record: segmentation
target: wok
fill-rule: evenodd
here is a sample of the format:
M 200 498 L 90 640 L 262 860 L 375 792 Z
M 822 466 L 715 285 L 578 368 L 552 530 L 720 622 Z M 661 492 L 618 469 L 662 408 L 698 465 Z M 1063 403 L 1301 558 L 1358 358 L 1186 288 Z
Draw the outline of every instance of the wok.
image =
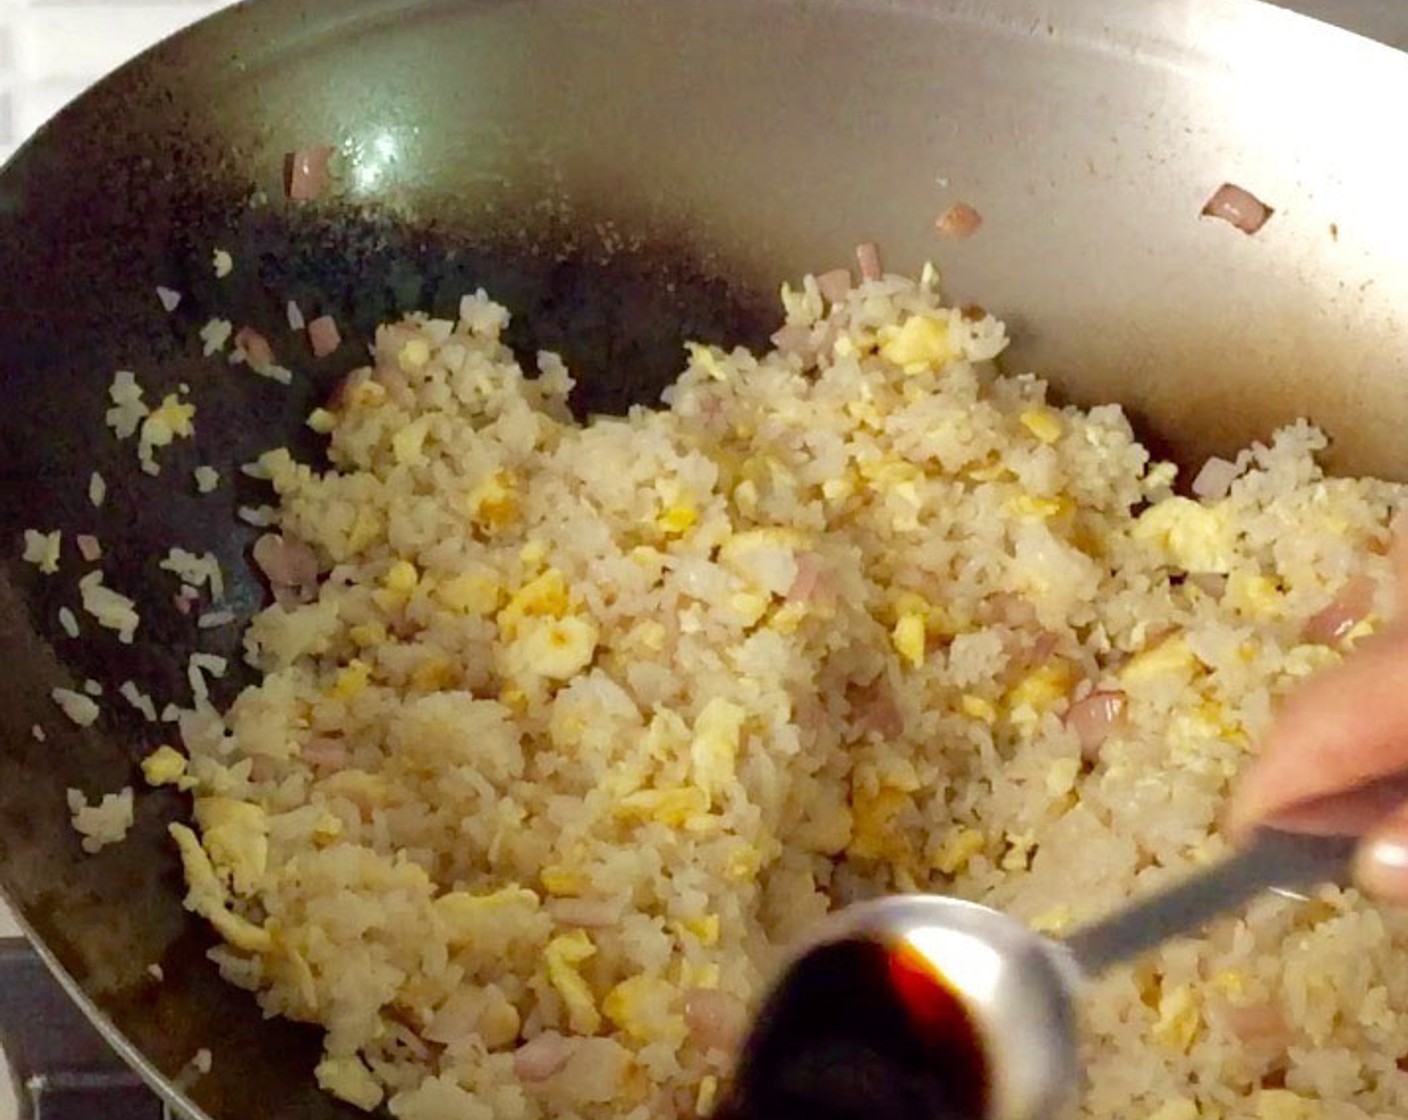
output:
M 778 281 L 846 261 L 856 241 L 877 240 L 895 270 L 938 258 L 950 293 L 1006 316 L 1018 339 L 1007 368 L 1043 370 L 1070 400 L 1126 402 L 1148 434 L 1185 462 L 1234 448 L 1301 414 L 1330 431 L 1335 470 L 1406 476 L 1408 219 L 1398 197 L 1408 155 L 1379 129 L 1380 107 L 1408 103 L 1408 56 L 1250 0 L 1151 0 L 1137 5 L 1029 0 L 256 0 L 178 36 L 106 80 L 53 121 L 0 175 L 0 527 L 0 884 L 46 957 L 114 1043 L 175 1101 L 208 1118 L 354 1116 L 314 1088 L 312 1030 L 261 1018 L 250 996 L 223 985 L 203 957 L 211 936 L 181 909 L 182 881 L 163 828 L 186 808 L 174 793 L 141 793 L 129 841 L 86 857 L 69 825 L 65 790 L 105 793 L 139 782 L 133 762 L 173 731 L 146 723 L 115 696 L 127 678 L 162 701 L 187 698 L 182 672 L 196 632 L 169 604 L 176 584 L 155 563 L 171 544 L 219 556 L 243 618 L 262 602 L 234 507 L 261 500 L 249 479 L 198 498 L 188 473 L 200 461 L 237 480 L 237 464 L 281 442 L 319 454 L 300 417 L 361 357 L 372 325 L 403 309 L 453 310 L 458 295 L 483 284 L 515 313 L 518 346 L 560 348 L 581 374 L 583 412 L 651 400 L 677 368 L 682 337 L 763 343 Z M 202 359 L 194 330 L 214 314 L 282 339 L 287 299 L 337 317 L 352 340 L 327 362 L 292 354 L 299 375 L 290 389 Z M 162 477 L 149 479 L 104 427 L 105 390 L 117 368 L 135 369 L 152 399 L 186 381 L 198 406 L 196 442 L 170 450 Z M 80 641 L 62 638 L 55 611 L 76 599 L 73 533 L 100 536 L 109 584 L 140 597 L 144 620 L 130 648 L 90 626 Z M 286 152 L 324 142 L 341 150 L 337 190 L 317 204 L 290 205 L 283 191 Z M 1224 180 L 1247 186 L 1276 209 L 1255 238 L 1198 215 L 1203 201 Z M 105 686 L 105 717 L 84 731 L 58 717 L 48 693 L 91 677 Z M 19 561 L 23 528 L 64 529 L 70 561 L 53 577 Z M 961 198 L 987 219 L 971 241 L 940 242 L 933 217 Z M 182 1095 L 171 1083 L 200 1047 L 214 1051 L 214 1070 Z M 217 246 L 234 255 L 235 274 L 217 281 L 210 262 Z M 85 497 L 93 469 L 110 484 L 101 510 Z M 234 630 L 214 631 L 205 647 L 236 657 Z M 185 295 L 174 316 L 157 303 L 158 283 Z

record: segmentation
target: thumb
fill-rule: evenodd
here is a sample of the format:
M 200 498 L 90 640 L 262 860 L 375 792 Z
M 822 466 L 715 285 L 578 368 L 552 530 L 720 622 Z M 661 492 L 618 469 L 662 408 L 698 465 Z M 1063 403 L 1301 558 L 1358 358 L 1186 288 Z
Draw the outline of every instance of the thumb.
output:
M 1244 836 L 1252 827 L 1289 808 L 1355 787 L 1408 767 L 1408 634 L 1397 628 L 1369 647 L 1362 647 L 1340 665 L 1306 681 L 1286 699 L 1262 745 L 1260 756 L 1240 783 L 1229 811 L 1228 825 L 1235 836 Z
M 1408 807 L 1404 807 L 1369 836 L 1360 847 L 1355 864 L 1355 880 L 1366 893 L 1384 902 L 1408 906 Z

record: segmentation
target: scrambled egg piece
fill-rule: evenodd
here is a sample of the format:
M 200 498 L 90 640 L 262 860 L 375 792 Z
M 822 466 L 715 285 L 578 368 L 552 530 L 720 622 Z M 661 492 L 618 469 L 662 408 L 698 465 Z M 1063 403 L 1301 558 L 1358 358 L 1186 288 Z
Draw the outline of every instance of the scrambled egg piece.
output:
M 1068 499 L 1060 497 L 1038 496 L 1024 493 L 1009 500 L 1006 504 L 1007 510 L 1014 516 L 1029 520 L 1047 520 L 1073 511 L 1075 505 Z
M 1189 1049 L 1201 1025 L 1201 1017 L 1192 989 L 1184 984 L 1164 992 L 1160 998 L 1158 1008 L 1158 1019 L 1153 1028 L 1154 1037 L 1170 1048 L 1185 1052 Z
M 658 1041 L 681 1042 L 687 1032 L 683 1017 L 672 1011 L 676 993 L 675 986 L 663 978 L 638 975 L 619 982 L 603 999 L 602 1010 L 608 1020 L 640 1044 Z
M 587 619 L 575 616 L 563 618 L 534 618 L 525 620 L 518 635 L 505 650 L 505 664 L 511 676 L 535 675 L 551 680 L 567 680 L 589 665 L 595 655 L 599 634 L 597 627 Z
M 1187 498 L 1173 497 L 1157 503 L 1140 515 L 1132 530 L 1133 539 L 1160 547 L 1174 564 L 1186 571 L 1197 573 L 1228 573 L 1234 562 L 1234 533 L 1229 515 L 1223 508 L 1205 505 Z
M 230 886 L 237 895 L 246 896 L 252 893 L 267 868 L 269 823 L 266 812 L 256 804 L 226 797 L 202 797 L 195 801 L 194 814 L 202 834 L 202 845 L 216 868 L 228 872 Z
M 721 930 L 721 922 L 718 914 L 707 914 L 700 917 L 686 920 L 681 923 L 683 929 L 690 933 L 705 947 L 712 947 L 718 943 Z
M 384 1096 L 384 1091 L 358 1057 L 352 1056 L 338 1058 L 326 1057 L 315 1067 L 315 1076 L 320 1088 L 369 1113 L 380 1105 Z
M 266 953 L 273 949 L 273 939 L 269 931 L 228 910 L 224 886 L 214 868 L 208 855 L 193 831 L 184 825 L 172 823 L 167 830 L 178 847 L 188 888 L 185 904 L 186 908 L 206 919 L 227 942 L 247 952 Z
M 964 694 L 960 700 L 960 708 L 965 715 L 991 725 L 996 722 L 998 715 L 995 705 L 983 697 L 972 694 Z
M 674 505 L 665 510 L 657 517 L 656 524 L 666 534 L 676 536 L 682 535 L 695 525 L 698 520 L 698 512 L 692 506 L 684 505 Z
M 373 593 L 373 599 L 383 610 L 392 611 L 403 608 L 409 601 L 420 583 L 420 573 L 413 563 L 404 559 L 399 559 L 390 565 L 381 578 L 381 587 Z
M 882 328 L 880 354 L 888 361 L 910 372 L 939 368 L 952 358 L 955 352 L 950 342 L 948 324 L 929 315 L 913 314 L 899 327 Z
M 464 614 L 485 616 L 497 610 L 500 602 L 501 588 L 495 580 L 483 574 L 464 573 L 437 584 L 431 595 L 440 604 L 451 610 Z
M 926 648 L 926 630 L 924 616 L 911 612 L 902 614 L 897 621 L 892 631 L 891 640 L 896 652 L 908 662 L 912 668 L 918 669 L 924 664 Z
M 552 939 L 545 948 L 544 955 L 550 983 L 562 998 L 567 1009 L 569 1024 L 574 1034 L 594 1035 L 601 1026 L 601 1015 L 596 1006 L 591 989 L 576 967 L 596 954 L 597 950 L 586 931 L 577 930 L 569 934 L 561 935 Z
M 187 758 L 169 745 L 163 745 L 143 760 L 141 766 L 145 780 L 152 786 L 173 785 L 182 790 L 193 788 L 197 784 L 194 779 L 187 776 Z
M 159 471 L 154 454 L 157 449 L 167 447 L 178 438 L 187 439 L 193 436 L 196 407 L 193 403 L 183 402 L 177 394 L 168 394 L 158 408 L 152 411 L 142 420 L 139 433 L 138 458 L 145 473 L 155 474 Z
M 746 713 L 742 707 L 720 697 L 715 697 L 708 702 L 696 718 L 691 746 L 691 762 L 696 784 L 712 799 L 736 778 L 736 762 Z
M 707 814 L 710 806 L 709 796 L 702 789 L 695 787 L 683 787 L 674 789 L 651 789 L 639 790 L 620 799 L 615 806 L 615 813 L 620 819 L 654 820 L 671 827 L 683 827 L 692 820 Z
M 1120 679 L 1126 685 L 1135 685 L 1155 680 L 1165 675 L 1178 674 L 1191 674 L 1198 663 L 1185 637 L 1180 635 L 1166 639 L 1158 645 L 1140 652 L 1128 661 L 1120 672 Z
M 1060 418 L 1053 410 L 1046 408 L 1033 408 L 1022 412 L 1019 417 L 1020 423 L 1034 436 L 1043 443 L 1052 444 L 1058 441 L 1064 429 Z
M 476 895 L 463 891 L 448 892 L 434 900 L 433 909 L 444 925 L 448 942 L 452 945 L 468 945 L 479 939 L 485 923 L 496 923 L 508 910 L 519 909 L 532 913 L 539 909 L 540 901 L 535 892 L 522 887 L 509 887 L 484 895 Z
M 535 617 L 561 618 L 567 613 L 570 601 L 566 580 L 562 572 L 555 568 L 549 568 L 520 588 L 497 615 L 497 623 L 501 634 L 510 639 L 516 636 L 525 620 Z
M 726 877 L 732 882 L 747 882 L 755 878 L 762 866 L 762 854 L 751 845 L 741 844 L 731 851 L 726 859 L 724 871 Z
M 370 666 L 359 659 L 352 659 L 347 665 L 339 670 L 329 691 L 331 699 L 342 701 L 351 700 L 363 692 L 369 682 L 371 671 Z
M 907 843 L 896 827 L 897 818 L 912 804 L 910 795 L 898 789 L 883 786 L 873 794 L 862 790 L 854 790 L 852 802 L 854 829 L 848 852 L 861 859 L 900 859 L 908 855 Z
M 1222 602 L 1251 619 L 1272 619 L 1281 615 L 1282 603 L 1279 586 L 1275 580 L 1259 574 L 1254 575 L 1240 570 L 1229 574 Z
M 1199 1109 L 1194 1102 L 1185 1098 L 1179 1098 L 1165 1102 L 1149 1116 L 1147 1120 L 1199 1120 Z
M 979 830 L 966 827 L 960 827 L 952 830 L 946 835 L 932 861 L 935 868 L 944 874 L 951 875 L 959 873 L 965 869 L 973 857 L 982 852 L 985 847 L 985 838 Z
M 577 870 L 561 865 L 547 865 L 540 870 L 539 879 L 545 891 L 550 895 L 558 897 L 575 897 L 584 892 L 589 884 L 586 876 Z
M 1061 659 L 1054 659 L 1046 665 L 1031 672 L 1010 689 L 1005 699 L 1013 718 L 1020 724 L 1030 723 L 1066 698 L 1073 682 L 1073 672 L 1069 663 Z
M 498 470 L 482 481 L 466 497 L 466 509 L 471 519 L 477 526 L 490 531 L 502 529 L 512 522 L 518 511 L 518 503 L 515 493 L 516 479 L 512 472 L 505 470 Z
M 1256 1113 L 1258 1120 L 1317 1120 L 1323 1113 L 1317 1102 L 1285 1089 L 1262 1089 L 1256 1093 Z

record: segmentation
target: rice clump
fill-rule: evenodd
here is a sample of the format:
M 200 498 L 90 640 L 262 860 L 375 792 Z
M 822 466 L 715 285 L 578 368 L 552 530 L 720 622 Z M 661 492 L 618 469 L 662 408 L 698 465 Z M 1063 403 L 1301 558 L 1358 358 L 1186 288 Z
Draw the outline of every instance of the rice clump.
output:
M 275 602 L 252 622 L 246 650 L 264 677 L 221 715 L 206 702 L 180 719 L 190 770 L 163 759 L 162 780 L 195 782 L 195 828 L 175 825 L 194 908 L 220 930 L 219 967 L 272 1013 L 321 1024 L 328 1032 L 318 1080 L 344 1100 L 407 1120 L 683 1117 L 706 1113 L 726 1089 L 732 1047 L 780 952 L 834 906 L 886 890 L 934 890 L 982 900 L 1054 934 L 1227 852 L 1216 815 L 1280 694 L 1372 630 L 1391 608 L 1385 554 L 1401 491 L 1385 483 L 1326 478 L 1314 460 L 1324 437 L 1298 424 L 1240 455 L 1217 496 L 1176 496 L 1172 466 L 1150 460 L 1118 407 L 1055 407 L 1038 378 L 994 373 L 1005 330 L 992 316 L 943 307 L 932 281 L 830 275 L 783 294 L 788 320 L 765 356 L 696 345 L 664 408 L 579 424 L 568 414 L 569 372 L 549 354 L 530 378 L 500 341 L 508 316 L 482 294 L 464 300 L 458 322 L 415 317 L 379 330 L 373 367 L 354 374 L 313 423 L 329 434 L 332 469 L 322 474 L 275 449 L 255 469 L 277 490 Z M 1328 891 L 1308 905 L 1276 897 L 1105 980 L 1087 1004 L 1088 1118 L 1275 1120 L 1408 1116 L 1408 977 L 1404 920 L 1369 909 L 1352 891 Z M 301 582 L 287 571 L 311 547 L 319 579 Z

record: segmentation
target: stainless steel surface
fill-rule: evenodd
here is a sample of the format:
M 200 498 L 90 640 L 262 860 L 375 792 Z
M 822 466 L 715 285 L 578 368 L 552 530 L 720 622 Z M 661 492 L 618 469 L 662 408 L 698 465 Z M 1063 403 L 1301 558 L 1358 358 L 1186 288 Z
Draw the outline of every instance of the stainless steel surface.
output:
M 1076 1102 L 1081 1078 L 1074 993 L 1081 979 L 1066 955 L 1052 943 L 1000 912 L 955 899 L 933 895 L 909 895 L 863 904 L 841 913 L 819 937 L 828 939 L 860 934 L 902 942 L 930 964 L 964 999 L 982 1033 L 989 1060 L 990 1091 L 988 1120 L 1060 1120 Z
M 5 572 L 0 582 L 0 657 L 24 670 L 0 678 L 0 885 L 112 1037 L 166 1089 L 201 1045 L 215 1050 L 215 1072 L 192 1090 L 204 1116 L 334 1116 L 307 1076 L 313 1048 L 304 1032 L 261 1021 L 249 998 L 220 984 L 202 958 L 208 936 L 186 916 L 162 825 L 183 808 L 170 796 L 142 795 L 131 842 L 86 858 L 66 825 L 65 788 L 105 793 L 135 781 L 132 759 L 161 733 L 111 717 L 83 733 L 55 720 L 48 690 L 91 674 L 111 685 L 133 674 L 162 701 L 183 698 L 170 658 L 185 638 L 159 623 L 144 627 L 134 650 L 63 643 L 52 620 L 63 580 L 43 584 L 15 555 L 24 526 L 92 524 L 81 493 L 95 456 L 130 496 L 104 513 L 99 534 L 151 606 L 170 596 L 136 561 L 180 532 L 183 546 L 215 550 L 252 607 L 256 594 L 228 514 L 139 478 L 102 428 L 103 389 L 117 365 L 136 365 L 155 388 L 191 377 L 200 394 L 237 393 L 190 365 L 151 306 L 154 283 L 179 283 L 194 314 L 233 300 L 242 316 L 271 315 L 281 290 L 217 293 L 206 271 L 212 244 L 229 239 L 244 260 L 266 261 L 272 289 L 298 285 L 366 320 L 403 297 L 443 305 L 450 291 L 406 279 L 449 259 L 419 245 L 479 244 L 497 262 L 511 304 L 527 290 L 510 265 L 539 278 L 568 241 L 615 260 L 609 245 L 646 244 L 760 294 L 782 279 L 847 258 L 856 240 L 878 239 L 896 269 L 937 258 L 953 295 L 1007 315 L 1019 340 L 1008 366 L 1040 368 L 1073 400 L 1123 400 L 1185 460 L 1265 435 L 1275 423 L 1307 413 L 1332 433 L 1334 466 L 1408 477 L 1398 436 L 1407 424 L 1408 217 L 1397 197 L 1408 149 L 1382 141 L 1381 107 L 1408 100 L 1408 63 L 1393 51 L 1249 0 L 1065 0 L 829 0 L 586 0 L 554 7 L 451 0 L 256 0 L 165 46 L 78 102 L 0 174 L 0 230 L 8 260 L 0 285 L 0 445 L 10 473 L 0 500 Z M 254 396 L 218 397 L 221 424 L 199 424 L 200 453 L 233 476 L 240 455 L 294 430 L 307 399 Z M 294 215 L 279 204 L 284 154 L 322 140 L 342 146 L 348 170 L 340 203 L 370 203 L 386 223 L 358 225 L 346 204 Z M 1277 212 L 1256 238 L 1197 216 L 1204 198 L 1229 179 L 1261 195 Z M 960 197 L 986 215 L 982 233 L 961 245 L 934 236 L 933 216 Z M 629 332 L 644 282 L 601 312 Z M 342 273 L 312 267 L 320 249 L 345 261 Z M 159 960 L 172 982 L 154 988 L 144 969 Z M 244 203 L 258 190 L 276 202 L 254 213 Z M 601 364 L 587 388 L 611 389 Z M 42 746 L 28 735 L 35 722 L 51 732 Z
M 1172 938 L 1194 934 L 1215 918 L 1236 911 L 1257 894 L 1270 890 L 1285 892 L 1308 889 L 1328 883 L 1346 883 L 1357 846 L 1357 836 L 1296 834 L 1268 828 L 1259 831 L 1233 856 L 1165 890 L 1135 901 L 1105 918 L 1074 931 L 1062 945 L 1082 974 L 1094 978 L 1116 964 L 1126 962 Z
M 874 900 L 835 914 L 813 937 L 804 951 L 848 937 L 868 936 L 887 944 L 903 944 L 926 961 L 960 995 L 982 1032 L 990 1078 L 989 1112 L 981 1120 L 1053 1120 L 1067 1113 L 1079 1097 L 1081 1070 L 1078 1058 L 1079 998 L 1085 982 L 1174 938 L 1195 933 L 1215 917 L 1235 912 L 1256 895 L 1272 888 L 1306 888 L 1346 879 L 1355 849 L 1355 836 L 1298 834 L 1263 828 L 1233 856 L 1170 887 L 1138 899 L 1105 918 L 1078 929 L 1061 942 L 1052 942 L 996 910 L 951 898 L 929 894 L 912 894 Z M 744 1052 L 756 1050 L 751 1040 Z

